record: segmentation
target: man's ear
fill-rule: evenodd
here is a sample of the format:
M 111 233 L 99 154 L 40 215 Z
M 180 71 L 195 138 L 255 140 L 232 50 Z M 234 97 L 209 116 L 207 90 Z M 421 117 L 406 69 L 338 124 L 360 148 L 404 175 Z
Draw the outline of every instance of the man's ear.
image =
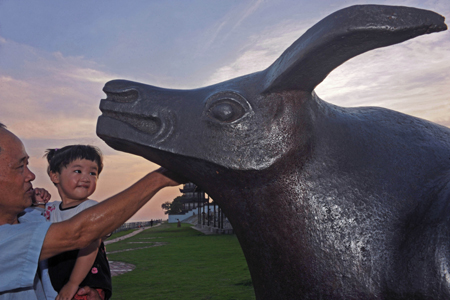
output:
M 60 174 L 58 172 L 54 172 L 50 171 L 49 174 L 49 176 L 51 180 L 54 184 L 59 184 L 60 182 Z

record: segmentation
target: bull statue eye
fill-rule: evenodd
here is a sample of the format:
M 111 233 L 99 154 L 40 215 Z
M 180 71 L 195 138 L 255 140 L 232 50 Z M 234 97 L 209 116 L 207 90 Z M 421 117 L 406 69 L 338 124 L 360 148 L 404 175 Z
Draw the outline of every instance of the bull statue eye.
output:
M 212 96 L 207 100 L 205 113 L 208 118 L 221 123 L 231 123 L 240 119 L 248 113 L 251 109 L 249 103 L 240 95 L 234 92 L 222 92 Z
M 210 111 L 210 116 L 222 122 L 232 122 L 238 119 L 244 115 L 245 111 L 241 105 L 229 99 L 225 99 L 216 103 L 210 108 L 209 113 Z

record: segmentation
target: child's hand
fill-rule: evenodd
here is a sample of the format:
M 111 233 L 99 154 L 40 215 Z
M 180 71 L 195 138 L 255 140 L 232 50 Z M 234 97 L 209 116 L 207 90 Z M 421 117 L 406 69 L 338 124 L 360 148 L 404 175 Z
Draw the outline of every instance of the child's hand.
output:
M 55 300 L 72 300 L 75 294 L 78 290 L 79 286 L 76 284 L 74 284 L 69 281 L 66 285 L 63 286 Z
M 34 191 L 33 200 L 33 204 L 36 205 L 45 205 L 51 198 L 51 194 L 46 190 L 42 188 L 35 188 Z

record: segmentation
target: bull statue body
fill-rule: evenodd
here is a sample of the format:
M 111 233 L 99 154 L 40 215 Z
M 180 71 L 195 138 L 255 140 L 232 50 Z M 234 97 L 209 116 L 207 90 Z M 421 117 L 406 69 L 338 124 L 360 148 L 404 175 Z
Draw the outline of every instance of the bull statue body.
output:
M 434 12 L 406 7 L 362 5 L 349 7 L 331 14 L 311 28 L 292 45 L 268 69 L 207 87 L 190 90 L 171 90 L 123 80 L 109 81 L 104 88 L 107 98 L 101 101 L 97 133 L 112 148 L 141 156 L 179 174 L 201 187 L 221 206 L 235 230 L 248 264 L 257 299 L 450 299 L 450 128 L 384 108 L 370 107 L 344 108 L 324 102 L 314 92 L 315 87 L 335 68 L 350 58 L 369 50 L 398 43 L 423 34 L 446 30 L 444 18 Z

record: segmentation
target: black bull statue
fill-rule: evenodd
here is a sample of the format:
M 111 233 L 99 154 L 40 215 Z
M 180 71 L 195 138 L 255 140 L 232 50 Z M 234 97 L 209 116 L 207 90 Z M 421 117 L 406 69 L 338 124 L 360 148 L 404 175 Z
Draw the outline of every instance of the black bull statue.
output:
M 115 80 L 107 83 L 104 88 L 107 98 L 101 101 L 97 133 L 106 143 L 115 149 L 139 155 L 179 174 L 200 186 L 220 205 L 232 224 L 247 260 L 257 299 L 450 299 L 450 129 L 424 120 L 386 109 L 374 107 L 343 108 L 323 102 L 313 90 L 332 70 L 352 57 L 372 49 L 398 43 L 423 34 L 446 30 L 444 18 L 434 12 L 405 7 L 363 5 L 354 6 L 335 12 L 312 27 L 265 70 L 210 86 L 191 90 L 171 90 L 129 81 Z

